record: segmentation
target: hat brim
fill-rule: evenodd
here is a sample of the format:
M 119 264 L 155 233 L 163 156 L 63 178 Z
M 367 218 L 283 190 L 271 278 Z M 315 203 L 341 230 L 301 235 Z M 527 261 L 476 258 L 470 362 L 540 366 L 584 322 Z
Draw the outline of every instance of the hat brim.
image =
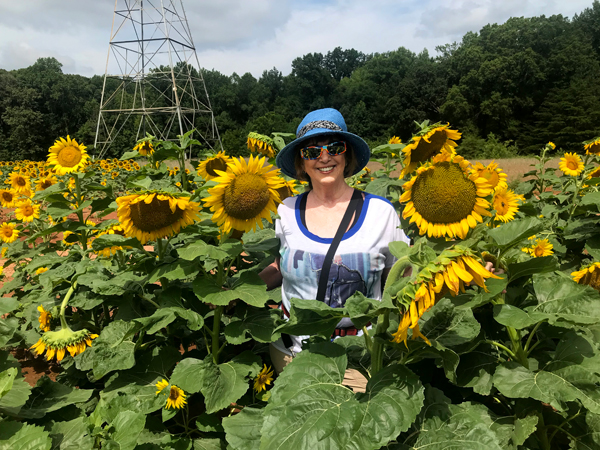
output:
M 358 173 L 366 166 L 370 159 L 371 152 L 369 146 L 363 139 L 356 135 L 345 131 L 336 131 L 325 129 L 317 129 L 309 130 L 305 135 L 300 138 L 296 139 L 282 149 L 276 156 L 276 164 L 284 174 L 294 179 L 298 179 L 295 167 L 295 155 L 307 142 L 318 136 L 338 136 L 348 143 L 352 149 L 357 163 L 352 175 Z

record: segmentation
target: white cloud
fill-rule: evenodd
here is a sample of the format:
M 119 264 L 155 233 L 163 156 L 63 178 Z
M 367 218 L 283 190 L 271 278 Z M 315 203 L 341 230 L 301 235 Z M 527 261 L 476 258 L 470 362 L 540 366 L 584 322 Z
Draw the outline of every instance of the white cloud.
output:
M 456 0 L 452 2 L 435 0 L 282 0 L 183 0 L 201 66 L 210 69 L 214 68 L 225 74 L 250 72 L 257 77 L 265 70 L 276 67 L 285 74 L 290 72 L 292 59 L 313 52 L 325 53 L 339 46 L 345 49 L 353 48 L 366 53 L 391 51 L 403 46 L 415 52 L 428 48 L 433 53 L 435 46 L 459 40 L 466 31 L 478 31 L 488 23 L 502 23 L 512 16 L 527 16 L 561 14 L 570 17 L 591 5 L 591 0 L 572 0 L 568 2 L 545 0 Z M 83 1 L 79 0 L 21 0 L 0 2 L 0 68 L 13 69 L 30 65 L 40 56 L 54 56 L 62 63 L 64 72 L 102 75 L 105 69 L 114 0 Z M 144 0 L 146 5 L 159 4 L 159 0 Z

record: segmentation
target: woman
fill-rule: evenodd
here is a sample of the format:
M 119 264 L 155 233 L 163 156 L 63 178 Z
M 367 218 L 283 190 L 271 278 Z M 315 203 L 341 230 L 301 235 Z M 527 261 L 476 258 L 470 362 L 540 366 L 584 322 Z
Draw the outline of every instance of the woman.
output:
M 393 206 L 384 198 L 354 190 L 345 182 L 345 178 L 357 173 L 365 167 L 370 157 L 370 149 L 363 139 L 348 132 L 343 116 L 335 109 L 328 108 L 310 112 L 297 128 L 297 138 L 277 155 L 276 161 L 282 172 L 293 178 L 309 182 L 308 193 L 285 199 L 278 209 L 280 219 L 276 221 L 276 234 L 280 241 L 280 258 L 260 274 L 270 288 L 282 285 L 282 308 L 287 316 L 291 298 L 318 299 L 333 307 L 343 307 L 347 298 L 359 291 L 369 298 L 380 299 L 385 278 L 395 260 L 387 248 L 392 241 L 409 241 L 401 230 L 398 216 Z M 287 336 L 271 345 L 271 358 L 276 371 L 280 372 L 302 348 L 302 341 L 308 336 Z M 349 370 L 344 383 L 363 392 L 367 380 L 356 371 Z M 350 319 L 343 319 L 337 326 L 335 336 L 362 335 L 362 331 L 355 329 Z M 328 262 L 326 256 L 339 229 L 341 239 L 333 257 Z M 347 210 L 346 226 L 340 227 Z

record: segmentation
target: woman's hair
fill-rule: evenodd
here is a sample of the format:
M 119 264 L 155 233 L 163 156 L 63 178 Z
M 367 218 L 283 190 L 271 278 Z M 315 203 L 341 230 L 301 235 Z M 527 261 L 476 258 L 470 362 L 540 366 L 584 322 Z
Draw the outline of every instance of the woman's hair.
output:
M 345 162 L 344 177 L 346 178 L 351 176 L 354 172 L 356 165 L 356 160 L 354 152 L 351 146 L 346 141 L 347 149 L 344 154 L 345 158 Z M 298 150 L 295 155 L 295 159 L 294 162 L 296 174 L 299 181 L 305 181 L 309 183 L 309 189 L 312 189 L 312 183 L 309 177 L 304 170 L 304 160 L 300 154 L 300 150 Z M 315 145 L 315 143 L 309 141 L 306 146 Z

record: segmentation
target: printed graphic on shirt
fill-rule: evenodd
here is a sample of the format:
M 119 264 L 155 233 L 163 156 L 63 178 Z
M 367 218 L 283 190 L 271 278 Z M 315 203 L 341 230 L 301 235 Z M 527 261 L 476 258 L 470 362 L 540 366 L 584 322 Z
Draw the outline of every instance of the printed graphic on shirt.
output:
M 334 256 L 328 278 L 324 302 L 329 306 L 334 308 L 343 307 L 347 298 L 358 291 L 368 297 L 373 295 L 373 287 L 379 279 L 384 262 L 384 256 L 365 253 L 351 253 Z M 316 298 L 316 289 L 321 273 L 325 255 L 294 249 L 284 249 L 280 264 L 289 285 L 297 287 L 304 292 L 302 298 Z M 299 296 L 301 292 L 296 292 L 291 296 Z M 305 292 L 310 289 L 315 292 Z

